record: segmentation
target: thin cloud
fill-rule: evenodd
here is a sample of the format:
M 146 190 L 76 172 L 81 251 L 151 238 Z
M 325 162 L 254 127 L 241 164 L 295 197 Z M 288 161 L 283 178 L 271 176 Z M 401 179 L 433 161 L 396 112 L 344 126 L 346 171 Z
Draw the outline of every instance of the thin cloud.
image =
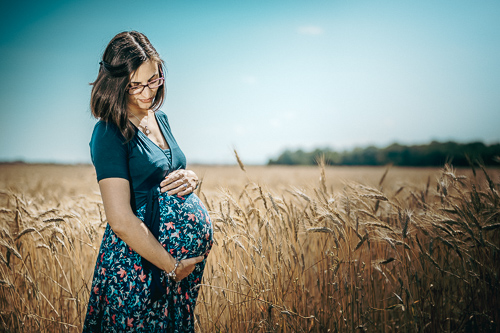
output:
M 319 35 L 324 33 L 324 29 L 318 26 L 300 26 L 299 28 L 298 26 L 297 32 L 302 35 Z

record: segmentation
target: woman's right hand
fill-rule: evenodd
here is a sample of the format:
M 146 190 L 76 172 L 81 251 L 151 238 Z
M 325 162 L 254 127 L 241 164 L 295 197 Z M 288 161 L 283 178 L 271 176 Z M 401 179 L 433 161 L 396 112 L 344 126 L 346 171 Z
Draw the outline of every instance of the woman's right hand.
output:
M 175 272 L 176 276 L 175 281 L 178 282 L 180 281 L 192 273 L 195 268 L 195 264 L 199 263 L 203 261 L 205 257 L 203 256 L 197 256 L 199 257 L 188 258 L 180 261 L 178 266 Z

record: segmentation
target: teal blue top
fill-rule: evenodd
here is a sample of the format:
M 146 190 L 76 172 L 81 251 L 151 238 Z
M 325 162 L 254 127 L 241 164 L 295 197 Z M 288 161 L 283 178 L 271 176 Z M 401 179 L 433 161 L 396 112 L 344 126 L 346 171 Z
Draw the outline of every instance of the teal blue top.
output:
M 116 125 L 101 120 L 96 123 L 91 137 L 90 146 L 91 158 L 95 168 L 98 181 L 107 178 L 121 178 L 126 179 L 130 182 L 131 196 L 131 204 L 134 211 L 146 203 L 147 192 L 152 188 L 157 186 L 171 171 L 186 168 L 186 159 L 173 136 L 170 127 L 166 114 L 161 111 L 156 111 L 155 116 L 160 129 L 170 149 L 163 150 L 154 143 L 141 131 L 135 128 L 135 135 L 129 142 L 125 143 L 125 139 Z

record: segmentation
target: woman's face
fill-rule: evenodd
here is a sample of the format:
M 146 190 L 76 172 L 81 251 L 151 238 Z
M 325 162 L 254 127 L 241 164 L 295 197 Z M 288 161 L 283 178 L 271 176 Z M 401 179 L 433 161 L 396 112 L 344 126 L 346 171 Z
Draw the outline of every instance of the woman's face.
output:
M 147 85 L 140 94 L 128 95 L 128 107 L 130 111 L 136 114 L 141 114 L 147 113 L 151 106 L 156 95 L 158 88 L 151 89 Z M 153 61 L 146 61 L 133 73 L 130 74 L 130 87 L 137 85 L 145 85 L 149 82 L 156 79 L 160 78 L 159 68 L 158 64 Z

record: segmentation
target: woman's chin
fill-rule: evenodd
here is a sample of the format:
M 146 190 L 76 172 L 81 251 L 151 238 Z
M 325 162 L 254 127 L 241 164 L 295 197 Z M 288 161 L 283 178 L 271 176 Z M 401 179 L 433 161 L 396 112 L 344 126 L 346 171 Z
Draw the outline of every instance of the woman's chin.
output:
M 152 103 L 152 102 L 150 103 L 138 103 L 134 105 L 130 108 L 133 111 L 131 112 L 141 113 L 146 112 L 151 109 Z

